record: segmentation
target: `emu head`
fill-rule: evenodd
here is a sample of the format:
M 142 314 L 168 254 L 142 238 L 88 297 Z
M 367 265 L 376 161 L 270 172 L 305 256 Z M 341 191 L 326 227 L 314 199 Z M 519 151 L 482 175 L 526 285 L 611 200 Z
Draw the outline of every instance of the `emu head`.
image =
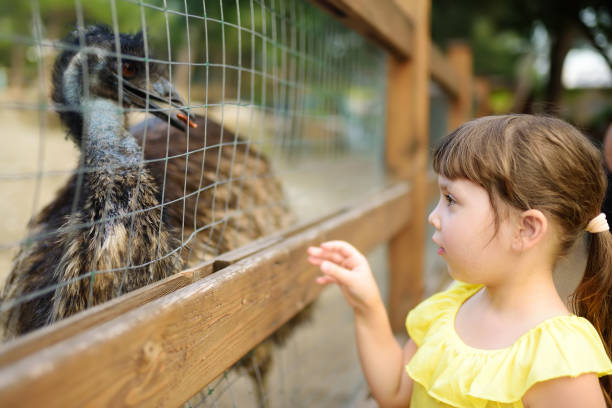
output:
M 70 134 L 78 144 L 82 136 L 83 122 L 81 104 L 85 99 L 98 98 L 105 98 L 116 102 L 118 106 L 148 109 L 155 115 L 181 130 L 186 130 L 185 123 L 195 127 L 193 123 L 187 120 L 187 111 L 183 109 L 184 103 L 175 89 L 167 79 L 161 65 L 147 60 L 145 53 L 145 44 L 142 32 L 135 34 L 119 34 L 117 39 L 111 29 L 104 25 L 93 25 L 80 31 L 76 30 L 69 34 L 62 42 L 63 50 L 56 59 L 53 71 L 53 85 L 52 98 L 57 107 L 62 121 L 68 128 Z M 162 109 L 157 103 L 165 104 L 168 109 Z

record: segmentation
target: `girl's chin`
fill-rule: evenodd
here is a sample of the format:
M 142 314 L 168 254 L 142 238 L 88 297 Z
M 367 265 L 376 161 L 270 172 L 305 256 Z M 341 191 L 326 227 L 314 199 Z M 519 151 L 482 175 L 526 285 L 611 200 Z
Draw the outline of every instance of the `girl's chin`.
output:
M 453 279 L 458 281 L 465 282 L 466 277 L 460 273 L 459 273 L 449 265 L 447 263 L 447 270 L 449 274 Z
M 455 270 L 454 270 L 449 266 L 447 266 L 447 269 L 448 273 L 453 280 L 461 282 L 468 284 L 482 284 L 482 282 L 475 281 L 474 276 L 469 274 L 470 273 L 466 274 L 459 273 Z

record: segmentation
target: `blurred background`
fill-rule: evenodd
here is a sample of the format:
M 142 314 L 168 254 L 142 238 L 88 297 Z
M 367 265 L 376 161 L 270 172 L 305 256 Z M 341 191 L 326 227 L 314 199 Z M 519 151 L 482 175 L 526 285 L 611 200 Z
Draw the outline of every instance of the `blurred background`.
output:
M 470 45 L 473 55 L 473 69 L 480 95 L 488 95 L 476 116 L 491 113 L 521 112 L 526 113 L 551 113 L 556 114 L 578 126 L 595 140 L 601 141 L 605 130 L 612 120 L 612 2 L 604 0 L 502 0 L 491 2 L 468 0 L 458 2 L 450 0 L 432 0 L 431 32 L 433 41 L 443 49 L 454 41 L 461 40 Z
M 433 0 L 431 12 L 431 29 L 433 41 L 444 50 L 450 42 L 461 41 L 467 42 L 473 51 L 474 72 L 485 92 L 489 92 L 488 102 L 479 113 L 535 112 L 556 113 L 582 127 L 596 138 L 600 138 L 612 115 L 612 7 L 607 0 L 563 0 L 559 1 L 501 0 L 494 2 Z M 81 12 L 84 25 L 97 22 L 116 23 L 120 32 L 134 32 L 143 28 L 143 22 L 156 29 L 149 31 L 150 47 L 167 59 L 171 53 L 175 61 L 202 60 L 207 51 L 210 62 L 221 61 L 225 52 L 227 65 L 237 64 L 238 35 L 229 33 L 225 39 L 225 51 L 220 47 L 192 47 L 190 56 L 188 43 L 203 45 L 206 35 L 211 44 L 220 43 L 223 21 L 236 23 L 238 14 L 243 15 L 243 24 L 250 25 L 251 11 L 253 7 L 254 29 L 261 32 L 265 19 L 265 10 L 247 1 L 206 2 L 174 0 L 146 2 L 154 7 L 139 7 L 138 2 L 98 0 L 79 2 L 72 0 L 41 0 L 36 2 L 1 2 L 0 7 L 0 90 L 14 93 L 37 92 L 27 87 L 37 76 L 37 62 L 40 55 L 54 55 L 53 47 L 36 45 L 25 40 L 32 37 L 32 8 L 35 3 L 44 24 L 44 36 L 49 39 L 60 39 L 77 25 Z M 214 77 L 221 74 L 212 69 L 208 95 L 213 99 L 222 93 Z M 251 43 L 244 34 L 241 50 L 243 64 L 250 61 Z M 175 74 L 176 80 L 187 81 L 187 65 L 178 65 Z M 206 32 L 196 23 L 203 12 L 208 16 L 218 22 L 208 20 Z M 237 81 L 226 78 L 226 95 L 234 94 Z M 15 47 L 9 36 L 22 36 L 22 46 Z M 203 69 L 194 68 L 193 81 L 201 80 Z M 204 87 L 192 88 L 193 98 L 199 98 Z M 325 19 L 313 19 L 310 24 L 324 23 Z M 193 17 L 184 17 L 185 6 Z

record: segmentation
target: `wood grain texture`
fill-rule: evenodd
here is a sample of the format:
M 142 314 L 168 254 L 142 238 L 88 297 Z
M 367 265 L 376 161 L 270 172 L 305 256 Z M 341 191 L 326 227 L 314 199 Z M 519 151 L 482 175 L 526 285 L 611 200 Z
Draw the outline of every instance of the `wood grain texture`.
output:
M 90 328 L 108 321 L 126 312 L 192 283 L 195 267 L 181 272 L 161 281 L 156 282 L 109 301 L 63 320 L 17 338 L 0 346 L 0 366 L 8 365 L 19 359 L 57 343 Z M 202 270 L 212 271 L 212 261 L 198 268 Z
M 392 54 L 396 58 L 401 60 L 410 58 L 414 51 L 414 24 L 409 10 L 397 2 L 386 0 L 373 1 L 369 0 L 312 0 L 310 1 L 326 11 L 349 27 L 369 38 Z M 442 86 L 451 98 L 457 98 L 460 92 L 460 78 L 452 64 L 435 44 L 431 43 L 429 48 L 430 74 L 432 79 Z
M 412 54 L 413 35 L 412 22 L 404 11 L 393 0 L 309 0 L 314 4 L 326 11 L 338 20 L 371 40 L 391 53 L 397 58 L 402 59 L 410 58 Z
M 313 282 L 318 270 L 307 263 L 306 247 L 324 240 L 350 237 L 359 249 L 366 251 L 387 240 L 406 224 L 410 217 L 411 194 L 407 185 L 402 183 L 391 187 L 365 202 L 342 210 L 334 216 L 289 235 L 211 275 L 129 311 L 111 320 L 97 324 L 25 356 L 15 359 L 10 357 L 11 347 L 2 349 L 0 359 L 13 363 L 0 365 L 0 406 L 14 407 L 37 406 L 53 407 L 76 406 L 178 406 L 197 392 L 316 297 L 321 289 Z
M 458 75 L 459 92 L 458 97 L 452 101 L 449 116 L 449 131 L 453 130 L 469 119 L 473 116 L 473 80 L 472 57 L 471 49 L 466 43 L 457 42 L 450 45 L 448 51 L 448 58 Z
M 94 307 L 49 326 L 44 327 L 34 332 L 20 337 L 8 343 L 0 345 L 0 366 L 7 365 L 23 357 L 50 346 L 96 325 L 104 323 L 151 301 L 173 292 L 217 271 L 237 262 L 282 240 L 284 235 L 293 233 L 311 226 L 311 224 L 300 224 L 281 233 L 277 233 L 258 239 L 247 245 L 225 253 L 212 260 L 185 270 L 166 279 L 154 283 Z
M 450 98 L 454 100 L 454 99 L 458 98 L 461 91 L 461 82 L 460 77 L 456 71 L 454 66 L 436 45 L 432 43 L 429 48 L 430 72 L 431 78 L 442 87 Z
M 424 294 L 424 275 L 426 206 L 427 194 L 427 171 L 429 148 L 429 60 L 431 43 L 429 31 L 429 22 L 430 0 L 402 0 L 397 3 L 414 22 L 413 53 L 409 61 L 390 58 L 388 86 L 386 158 L 390 171 L 397 177 L 411 182 L 412 192 L 411 212 L 414 220 L 395 234 L 389 242 L 390 287 L 389 312 L 392 327 L 395 333 L 405 332 L 405 319 L 407 312 L 421 300 Z

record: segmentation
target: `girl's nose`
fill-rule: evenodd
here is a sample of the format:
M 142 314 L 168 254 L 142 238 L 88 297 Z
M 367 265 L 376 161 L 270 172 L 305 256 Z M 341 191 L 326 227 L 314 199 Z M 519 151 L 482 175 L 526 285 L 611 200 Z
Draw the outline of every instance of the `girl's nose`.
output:
M 440 219 L 437 212 L 439 204 L 439 202 L 429 215 L 428 217 L 428 221 L 436 230 L 440 230 Z

